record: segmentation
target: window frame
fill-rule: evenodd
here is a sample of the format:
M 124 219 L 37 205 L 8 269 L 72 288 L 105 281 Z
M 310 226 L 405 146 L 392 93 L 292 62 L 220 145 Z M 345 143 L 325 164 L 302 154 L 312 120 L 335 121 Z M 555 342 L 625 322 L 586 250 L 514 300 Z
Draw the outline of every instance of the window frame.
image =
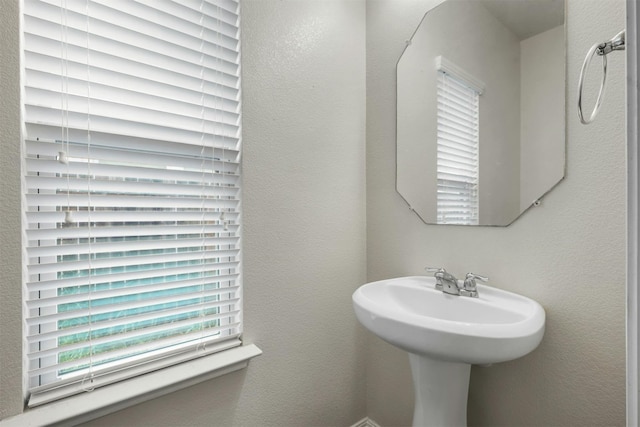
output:
M 120 377 L 113 381 L 107 380 L 105 384 L 112 384 L 99 389 L 90 388 L 91 393 L 78 394 L 72 397 L 65 397 L 75 393 L 61 395 L 54 393 L 53 399 L 46 399 L 34 405 L 48 403 L 41 408 L 53 408 L 60 407 L 64 408 L 57 421 L 49 415 L 37 424 L 69 420 L 91 411 L 95 411 L 99 408 L 109 407 L 113 408 L 127 406 L 132 399 L 145 400 L 154 396 L 167 393 L 225 373 L 246 367 L 250 359 L 262 353 L 255 345 L 242 345 L 238 339 L 222 343 L 206 355 L 199 354 L 190 359 L 188 363 L 163 365 L 162 370 L 149 369 L 145 368 L 144 371 L 152 371 L 136 377 L 124 379 Z M 25 143 L 24 108 L 24 94 L 25 66 L 21 64 L 21 75 L 23 92 L 22 111 L 22 134 L 21 143 L 22 153 L 26 153 Z M 43 413 L 39 407 L 25 412 L 36 419 Z M 69 411 L 69 402 L 82 401 L 87 401 L 81 405 L 72 404 L 78 409 Z M 96 404 L 89 404 L 96 400 L 96 395 L 105 396 Z M 24 29 L 24 14 L 20 13 L 21 29 Z M 23 222 L 26 226 L 27 222 L 25 210 L 23 209 Z M 241 254 L 238 269 L 241 282 Z M 241 220 L 241 202 L 239 202 L 238 215 Z M 24 52 L 24 34 L 20 51 Z M 23 162 L 23 180 L 26 175 L 24 161 Z M 23 255 L 26 266 L 27 257 L 25 248 Z M 21 1 L 21 10 L 24 10 L 24 5 Z M 238 1 L 238 15 L 240 12 L 240 6 Z M 124 392 L 131 389 L 136 390 L 131 392 Z M 114 393 L 117 388 L 122 391 Z M 21 63 L 24 64 L 24 56 Z M 89 391 L 87 387 L 82 388 Z M 22 417 L 20 422 L 24 422 Z M 240 63 L 238 58 L 238 67 Z M 25 365 L 25 374 L 27 370 Z

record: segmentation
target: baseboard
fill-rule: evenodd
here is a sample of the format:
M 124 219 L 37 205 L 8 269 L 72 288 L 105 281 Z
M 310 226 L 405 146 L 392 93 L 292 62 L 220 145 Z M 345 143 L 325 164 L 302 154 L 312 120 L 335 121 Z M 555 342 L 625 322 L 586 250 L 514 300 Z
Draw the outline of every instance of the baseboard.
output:
M 381 427 L 376 422 L 372 420 L 368 417 L 366 417 L 351 426 L 352 427 Z

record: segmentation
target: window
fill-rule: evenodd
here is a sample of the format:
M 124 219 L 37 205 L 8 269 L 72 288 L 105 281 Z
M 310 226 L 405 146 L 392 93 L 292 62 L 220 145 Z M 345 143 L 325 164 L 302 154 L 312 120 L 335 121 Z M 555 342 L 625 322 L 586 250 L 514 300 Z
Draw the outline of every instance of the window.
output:
M 23 0 L 23 68 L 25 253 L 27 259 L 26 312 L 29 406 L 34 406 L 136 375 L 239 345 L 242 331 L 240 289 L 240 61 L 238 0 L 112 2 L 108 0 Z
M 437 63 L 438 71 L 437 98 L 437 224 L 478 224 L 479 207 L 478 192 L 479 170 L 478 164 L 479 152 L 479 96 L 482 92 L 483 85 L 459 68 L 442 57 L 438 57 Z

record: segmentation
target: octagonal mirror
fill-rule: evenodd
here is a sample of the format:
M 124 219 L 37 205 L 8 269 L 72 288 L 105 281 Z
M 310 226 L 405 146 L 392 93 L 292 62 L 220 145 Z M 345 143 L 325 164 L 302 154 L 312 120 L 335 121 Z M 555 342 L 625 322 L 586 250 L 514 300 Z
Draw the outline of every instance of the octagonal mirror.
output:
M 397 191 L 426 224 L 445 224 L 506 226 L 510 224 L 558 183 L 565 175 L 565 54 L 564 0 L 447 0 L 426 13 L 397 63 Z

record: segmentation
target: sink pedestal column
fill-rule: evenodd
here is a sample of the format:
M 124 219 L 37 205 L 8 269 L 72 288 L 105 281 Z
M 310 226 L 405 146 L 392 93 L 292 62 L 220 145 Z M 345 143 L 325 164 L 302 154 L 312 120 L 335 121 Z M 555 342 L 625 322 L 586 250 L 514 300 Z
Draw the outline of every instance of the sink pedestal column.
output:
M 467 400 L 471 365 L 463 363 L 441 361 L 409 353 L 415 393 L 415 403 L 413 423 L 413 427 L 429 427 L 434 426 L 463 427 L 467 425 Z

